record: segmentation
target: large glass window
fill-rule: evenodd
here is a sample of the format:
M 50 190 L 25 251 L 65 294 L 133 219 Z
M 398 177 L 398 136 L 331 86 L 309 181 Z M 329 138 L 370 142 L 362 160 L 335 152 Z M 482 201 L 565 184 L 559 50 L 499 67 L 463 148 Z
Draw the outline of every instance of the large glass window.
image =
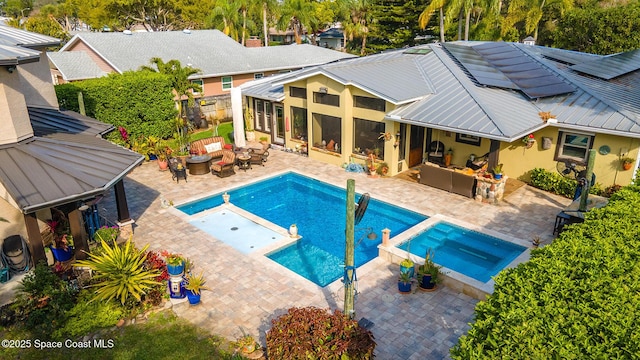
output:
M 384 112 L 385 110 L 385 100 L 377 98 L 368 97 L 360 96 L 354 96 L 354 107 L 369 109 Z
M 292 129 L 292 138 L 304 141 L 307 141 L 308 137 L 307 116 L 307 110 L 303 108 L 291 107 Z
M 582 163 L 587 162 L 588 151 L 592 146 L 594 136 L 592 135 L 576 133 L 560 132 L 557 152 L 557 160 L 570 160 Z
M 341 118 L 327 115 L 314 113 L 312 118 L 313 120 L 313 146 L 316 147 L 325 149 L 332 152 L 340 153 L 341 148 L 340 146 L 342 129 Z
M 292 86 L 288 89 L 290 89 L 290 96 L 293 97 L 306 99 L 307 97 L 306 89 L 305 88 L 295 87 Z
M 255 118 L 255 122 L 254 126 L 256 130 L 263 130 L 263 124 L 265 120 L 264 106 L 264 102 L 262 100 L 256 99 L 255 98 L 254 104 Z
M 202 93 L 204 93 L 204 84 L 202 79 L 193 79 L 195 80 L 190 80 L 191 83 L 199 85 L 201 91 L 200 92 L 193 90 L 193 94 L 195 95 L 199 95 Z
M 224 76 L 221 78 L 222 86 L 222 90 L 230 90 L 233 86 L 233 81 L 232 76 Z
M 314 103 L 322 104 L 327 105 L 339 107 L 340 105 L 340 97 L 337 95 L 329 94 L 322 92 L 315 92 L 313 93 L 314 99 Z
M 381 134 L 385 132 L 385 123 L 357 118 L 354 118 L 354 153 L 362 155 L 367 155 L 372 153 L 376 154 L 379 159 L 384 159 L 384 138 L 380 138 Z

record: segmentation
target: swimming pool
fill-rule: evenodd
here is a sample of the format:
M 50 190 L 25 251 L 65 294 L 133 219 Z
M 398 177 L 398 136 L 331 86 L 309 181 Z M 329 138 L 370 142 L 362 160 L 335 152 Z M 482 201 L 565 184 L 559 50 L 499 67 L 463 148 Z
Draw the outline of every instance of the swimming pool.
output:
M 325 286 L 342 277 L 345 251 L 346 203 L 346 189 L 335 186 L 292 172 L 266 179 L 243 187 L 227 191 L 231 196 L 231 203 L 236 206 L 286 229 L 292 224 L 296 224 L 302 238 L 287 246 L 269 253 L 267 257 L 286 267 L 320 286 Z M 386 203 L 372 198 L 365 215 L 362 220 L 356 227 L 355 239 L 358 243 L 355 250 L 355 266 L 359 267 L 377 256 L 378 252 L 377 246 L 381 243 L 381 231 L 386 228 L 390 229 L 392 236 L 399 234 L 426 219 L 427 216 Z M 216 207 L 223 203 L 220 193 L 209 197 L 178 206 L 178 210 L 190 215 Z M 378 235 L 377 240 L 369 240 L 366 235 L 370 230 Z M 357 194 L 356 201 L 361 196 Z
M 434 262 L 447 268 L 485 283 L 497 274 L 528 248 L 507 241 L 443 221 L 439 221 L 422 232 L 397 246 L 401 249 L 406 250 L 415 255 L 424 258 L 427 249 L 431 248 L 434 253 Z

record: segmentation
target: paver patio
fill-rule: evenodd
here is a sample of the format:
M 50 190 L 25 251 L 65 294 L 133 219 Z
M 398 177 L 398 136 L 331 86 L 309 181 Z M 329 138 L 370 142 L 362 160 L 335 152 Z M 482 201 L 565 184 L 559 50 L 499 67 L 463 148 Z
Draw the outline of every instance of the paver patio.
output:
M 134 240 L 140 246 L 150 242 L 152 250 L 167 250 L 181 253 L 193 260 L 197 272 L 203 270 L 211 290 L 203 292 L 202 304 L 191 306 L 185 302 L 174 305 L 173 309 L 180 316 L 217 334 L 233 340 L 242 335 L 241 328 L 260 339 L 263 345 L 270 321 L 291 307 L 317 306 L 322 308 L 343 309 L 344 289 L 339 280 L 323 289 L 260 255 L 245 255 L 180 219 L 172 213 L 173 209 L 161 208 L 161 197 L 179 204 L 187 200 L 216 193 L 289 169 L 344 188 L 348 178 L 356 179 L 356 192 L 369 192 L 372 197 L 430 215 L 443 214 L 526 240 L 538 235 L 547 243 L 553 238 L 552 230 L 556 213 L 572 201 L 525 186 L 520 188 L 498 205 L 483 204 L 470 199 L 423 185 L 396 178 L 369 178 L 362 174 L 347 173 L 340 167 L 326 164 L 291 153 L 273 150 L 265 167 L 255 166 L 250 170 L 225 178 L 209 175 L 189 176 L 187 182 L 175 183 L 169 173 L 160 172 L 155 162 L 146 163 L 135 169 L 124 181 L 131 215 L 135 219 Z M 442 286 L 436 292 L 402 295 L 397 292 L 397 266 L 376 258 L 358 269 L 358 294 L 355 304 L 357 320 L 363 317 L 375 323 L 371 329 L 377 341 L 376 356 L 380 359 L 449 359 L 449 350 L 468 329 L 477 300 Z M 115 216 L 114 196 L 108 196 L 98 205 L 102 213 Z M 318 217 L 323 215 L 319 208 Z

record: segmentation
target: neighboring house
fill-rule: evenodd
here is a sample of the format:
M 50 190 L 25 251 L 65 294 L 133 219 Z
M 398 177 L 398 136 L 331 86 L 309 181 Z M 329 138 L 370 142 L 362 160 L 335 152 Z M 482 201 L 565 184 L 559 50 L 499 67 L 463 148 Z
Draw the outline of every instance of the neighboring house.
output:
M 85 255 L 81 250 L 88 251 L 87 234 L 83 225 L 83 205 L 92 206 L 110 190 L 114 188 L 120 225 L 131 227 L 131 222 L 122 179 L 135 167 L 144 160 L 143 156 L 102 139 L 103 135 L 113 130 L 113 126 L 74 112 L 59 110 L 45 49 L 60 44 L 58 39 L 0 25 L 0 43 L 3 49 L 0 59 L 0 156 L 0 215 L 9 222 L 0 222 L 0 240 L 12 235 L 20 235 L 27 240 L 33 261 L 45 260 L 44 244 L 41 232 L 47 228 L 46 221 L 52 218 L 52 209 L 60 210 L 68 219 L 76 247 L 76 256 L 82 259 Z
M 103 76 L 109 73 L 120 73 L 139 70 L 141 66 L 151 66 L 150 60 L 156 56 L 166 62 L 174 59 L 179 60 L 183 67 L 189 66 L 202 70 L 199 74 L 192 76 L 191 80 L 203 86 L 203 92 L 195 95 L 205 114 L 214 114 L 219 118 L 229 117 L 230 105 L 228 101 L 230 89 L 248 81 L 275 74 L 325 63 L 352 56 L 343 53 L 306 44 L 298 45 L 246 48 L 218 30 L 187 30 L 183 31 L 149 32 L 121 32 L 111 33 L 89 32 L 78 33 L 56 53 L 48 53 L 56 83 L 60 83 Z
M 426 45 L 331 63 L 286 74 L 273 79 L 270 87 L 263 82 L 243 86 L 243 93 L 252 109 L 271 108 L 282 112 L 285 124 L 284 145 L 292 150 L 308 144 L 309 157 L 338 165 L 353 161 L 365 162 L 369 152 L 379 152 L 378 157 L 388 164 L 391 176 L 426 161 L 438 143 L 438 152 L 453 150 L 453 164 L 464 167 L 471 155 L 480 156 L 488 154 L 489 167 L 502 162 L 509 177 L 528 179 L 528 171 L 539 166 L 553 172 L 559 163 L 585 164 L 590 149 L 597 149 L 594 171 L 597 175 L 597 182 L 604 186 L 629 183 L 635 172 L 622 170 L 620 159 L 628 156 L 637 160 L 640 143 L 640 50 L 606 56 L 602 56 L 516 43 L 492 42 L 452 42 Z M 258 130 L 265 119 L 264 112 L 257 110 L 254 125 Z M 530 148 L 522 141 L 531 135 L 537 141 Z M 272 129 L 262 129 L 263 133 L 272 133 Z M 326 145 L 333 142 L 333 150 Z
M 344 36 L 342 28 L 337 28 L 333 27 L 319 34 L 317 42 L 318 46 L 336 50 L 342 50 L 344 43 Z

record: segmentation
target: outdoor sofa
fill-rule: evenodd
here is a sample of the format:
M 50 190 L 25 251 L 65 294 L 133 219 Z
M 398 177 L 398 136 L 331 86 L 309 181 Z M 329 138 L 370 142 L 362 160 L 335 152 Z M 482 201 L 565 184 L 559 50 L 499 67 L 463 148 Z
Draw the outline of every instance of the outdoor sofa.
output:
M 453 193 L 473 198 L 475 194 L 476 184 L 476 180 L 475 176 L 466 174 L 450 169 L 439 166 L 435 164 L 422 164 L 420 167 L 420 183 Z

